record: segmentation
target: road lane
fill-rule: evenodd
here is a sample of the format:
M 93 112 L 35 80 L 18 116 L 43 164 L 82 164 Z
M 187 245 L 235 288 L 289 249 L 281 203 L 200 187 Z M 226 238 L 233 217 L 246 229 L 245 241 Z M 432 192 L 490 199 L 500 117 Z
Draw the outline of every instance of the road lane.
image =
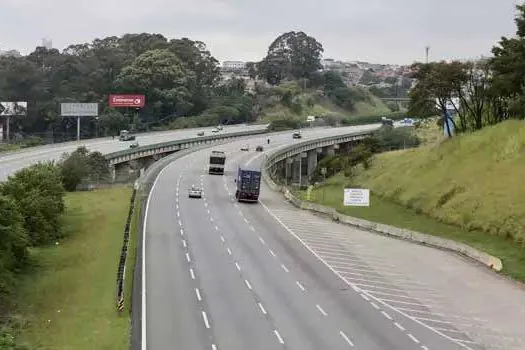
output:
M 242 334 L 238 340 L 238 325 L 242 323 L 243 334 L 249 332 L 268 348 L 308 348 L 423 349 L 461 349 L 460 345 L 434 332 L 439 326 L 433 328 L 385 302 L 392 296 L 398 301 L 404 300 L 399 289 L 412 295 L 416 289 L 422 293 L 416 299 L 439 299 L 440 291 L 420 284 L 404 271 L 387 270 L 399 266 L 386 255 L 382 243 L 376 247 L 368 242 L 359 242 L 361 235 L 380 237 L 363 231 L 351 245 L 334 239 L 343 237 L 351 241 L 347 228 L 291 207 L 277 194 L 272 193 L 264 185 L 260 205 L 235 205 L 231 198 L 234 184 L 230 176 L 201 176 L 207 163 L 208 150 L 197 152 L 170 165 L 175 170 L 192 163 L 192 170 L 187 169 L 186 179 L 182 186 L 203 183 L 206 201 L 194 201 L 199 211 L 187 204 L 180 209 L 181 226 L 188 225 L 193 236 L 179 244 L 180 250 L 188 249 L 194 269 L 186 273 L 191 282 L 176 282 L 177 287 L 188 290 L 180 300 L 170 299 L 169 293 L 163 294 L 164 302 L 147 294 L 147 323 L 163 322 L 168 316 L 156 317 L 149 303 L 167 304 L 166 309 L 174 309 L 180 302 L 190 306 L 185 313 L 173 316 L 181 318 L 195 308 L 193 316 L 205 311 L 210 321 L 210 329 L 197 317 L 190 321 L 192 326 L 201 328 L 203 343 L 197 343 L 188 333 L 194 349 L 207 348 L 213 345 L 220 349 L 223 343 L 234 349 L 245 347 L 247 343 Z M 236 164 L 250 162 L 256 166 L 262 159 L 262 153 L 238 152 L 239 146 L 247 141 L 239 141 L 219 147 L 227 152 L 228 175 L 235 174 Z M 322 252 L 331 267 L 336 266 L 338 275 L 349 281 L 346 276 L 360 277 L 363 290 L 356 288 L 360 281 L 351 279 L 352 284 L 345 284 L 294 237 L 309 239 L 308 246 L 317 255 Z M 152 198 L 153 203 L 160 192 L 169 197 L 170 187 L 176 186 L 177 171 L 166 170 L 159 178 L 157 193 Z M 169 249 L 147 249 L 146 266 L 152 254 L 160 261 L 171 261 L 163 254 L 174 254 Z M 287 134 L 273 137 L 271 145 L 264 145 L 267 150 L 293 141 Z M 159 273 L 148 267 L 147 291 L 154 290 L 163 285 L 149 277 Z M 166 220 L 162 214 L 155 219 L 161 225 L 155 229 L 180 224 L 174 211 L 174 221 Z M 332 130 L 305 131 L 303 140 L 318 135 L 328 135 Z M 164 344 L 186 337 L 185 332 L 174 332 Z M 265 143 L 266 135 L 248 141 L 252 149 L 255 145 Z M 179 252 L 179 263 L 188 266 L 187 258 Z M 409 243 L 399 242 L 405 249 L 414 247 Z M 149 230 L 146 247 L 152 243 Z M 250 320 L 259 325 L 250 329 Z M 169 206 L 169 200 L 163 199 L 164 206 Z M 446 325 L 448 330 L 454 330 L 454 325 Z M 155 245 L 167 244 L 160 239 Z M 148 332 L 157 327 L 148 325 Z M 195 287 L 199 290 L 200 297 L 196 296 Z M 187 196 L 185 189 L 178 193 Z M 264 209 L 269 206 L 272 215 Z M 148 333 L 148 346 L 152 335 Z M 193 299 L 197 305 L 184 298 Z
M 75 150 L 80 146 L 85 146 L 91 151 L 98 151 L 104 154 L 129 149 L 130 142 L 117 141 L 119 139 L 102 138 L 104 139 L 94 139 L 42 146 L 26 149 L 16 152 L 12 152 L 5 154 L 0 153 L 0 181 L 4 181 L 9 175 L 32 164 L 42 161 L 46 161 L 59 160 L 64 152 L 71 152 Z M 197 137 L 199 131 L 205 131 L 205 136 L 212 135 L 211 128 L 200 128 L 194 129 L 157 132 L 137 135 L 137 140 L 141 146 L 177 140 Z M 242 131 L 265 129 L 265 125 L 235 125 L 225 127 L 219 134 L 225 134 Z

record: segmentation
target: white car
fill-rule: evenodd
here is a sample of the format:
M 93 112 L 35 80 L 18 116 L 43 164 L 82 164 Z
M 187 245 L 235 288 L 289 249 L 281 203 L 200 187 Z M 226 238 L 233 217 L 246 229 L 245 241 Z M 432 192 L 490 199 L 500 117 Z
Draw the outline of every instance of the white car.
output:
M 218 133 L 219 131 L 219 129 L 218 128 L 214 128 L 213 130 L 212 128 L 212 133 Z
M 202 190 L 199 188 L 192 186 L 192 187 L 189 191 L 189 198 L 202 198 Z
M 243 151 L 249 151 L 249 145 L 245 145 L 241 146 L 240 150 Z

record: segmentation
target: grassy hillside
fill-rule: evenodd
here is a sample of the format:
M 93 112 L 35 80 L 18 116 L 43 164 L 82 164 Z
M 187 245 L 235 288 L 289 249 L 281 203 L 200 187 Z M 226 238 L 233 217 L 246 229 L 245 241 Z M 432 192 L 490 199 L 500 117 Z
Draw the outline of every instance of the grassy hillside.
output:
M 331 115 L 339 117 L 386 114 L 391 113 L 390 109 L 379 99 L 365 90 L 356 88 L 348 88 L 352 95 L 353 108 L 343 108 L 337 105 L 320 91 L 311 89 L 303 90 L 294 83 L 285 83 L 280 86 L 272 88 L 268 88 L 260 92 L 258 98 L 258 103 L 261 109 L 259 114 L 262 121 L 271 121 L 276 119 L 291 118 L 303 119 L 307 116 L 311 115 L 318 116 L 326 116 Z
M 501 124 L 435 144 L 430 143 L 426 146 L 416 149 L 385 153 L 377 156 L 370 170 L 358 174 L 354 182 L 370 188 L 377 194 L 444 222 L 454 224 L 470 230 L 480 230 L 495 235 L 511 238 L 525 246 L 525 233 L 522 229 L 525 225 L 525 185 L 525 129 L 522 121 L 509 121 Z

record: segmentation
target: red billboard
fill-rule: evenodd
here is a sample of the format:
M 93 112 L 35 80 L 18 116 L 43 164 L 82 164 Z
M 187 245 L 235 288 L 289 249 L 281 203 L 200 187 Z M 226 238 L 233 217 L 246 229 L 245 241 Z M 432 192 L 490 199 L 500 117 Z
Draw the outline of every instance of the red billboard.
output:
M 109 107 L 130 107 L 137 108 L 144 107 L 145 103 L 145 95 L 123 94 L 109 94 Z

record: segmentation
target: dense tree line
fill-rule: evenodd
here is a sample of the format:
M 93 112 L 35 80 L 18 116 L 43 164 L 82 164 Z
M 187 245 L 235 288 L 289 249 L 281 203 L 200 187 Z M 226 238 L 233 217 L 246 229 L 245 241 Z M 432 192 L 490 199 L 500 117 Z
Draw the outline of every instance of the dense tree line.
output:
M 410 114 L 417 117 L 444 116 L 447 109 L 452 111 L 455 116 L 452 120 L 457 131 L 461 132 L 480 129 L 487 125 L 495 124 L 508 119 L 523 119 L 525 111 L 525 5 L 517 5 L 518 14 L 515 20 L 517 27 L 516 37 L 512 38 L 503 37 L 492 49 L 493 57 L 472 61 L 432 62 L 427 64 L 417 63 L 413 65 L 414 73 L 417 83 L 410 93 Z

